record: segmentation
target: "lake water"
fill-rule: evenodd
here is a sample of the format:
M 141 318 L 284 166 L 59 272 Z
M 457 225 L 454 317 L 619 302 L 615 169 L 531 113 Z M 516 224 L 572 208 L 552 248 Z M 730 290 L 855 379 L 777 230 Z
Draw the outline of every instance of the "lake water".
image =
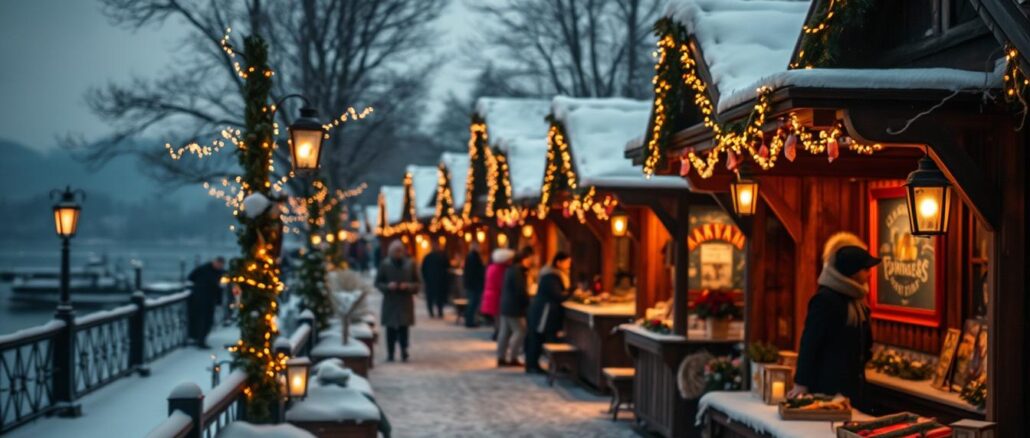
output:
M 143 262 L 142 278 L 144 283 L 160 281 L 179 281 L 184 268 L 186 275 L 198 263 L 203 263 L 217 256 L 232 258 L 239 253 L 234 241 L 215 242 L 162 242 L 158 243 L 140 242 L 129 243 L 108 241 L 73 240 L 71 247 L 71 268 L 82 267 L 91 259 L 105 256 L 110 265 L 132 276 L 131 261 L 136 260 Z M 59 269 L 60 257 L 60 241 L 56 238 L 47 241 L 33 242 L 0 242 L 0 273 L 23 268 L 46 268 Z M 54 306 L 28 305 L 11 301 L 11 282 L 0 282 L 0 335 L 44 323 L 52 318 L 55 310 Z M 75 308 L 78 316 L 103 308 L 99 307 Z

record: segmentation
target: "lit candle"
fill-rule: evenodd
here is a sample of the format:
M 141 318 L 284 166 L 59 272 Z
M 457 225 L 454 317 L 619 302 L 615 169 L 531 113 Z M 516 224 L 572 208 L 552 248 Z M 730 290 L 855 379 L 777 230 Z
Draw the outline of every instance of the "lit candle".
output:
M 785 391 L 784 382 L 778 381 L 773 381 L 771 388 L 771 401 L 774 403 L 778 403 L 783 400 Z

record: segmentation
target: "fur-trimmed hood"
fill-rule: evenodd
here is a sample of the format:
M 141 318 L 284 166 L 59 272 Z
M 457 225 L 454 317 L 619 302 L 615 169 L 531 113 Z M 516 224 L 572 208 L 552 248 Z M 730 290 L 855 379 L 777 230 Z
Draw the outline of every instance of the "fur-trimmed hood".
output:
M 505 248 L 498 248 L 493 251 L 491 255 L 491 259 L 492 263 L 506 263 L 511 262 L 515 255 L 515 253 L 513 250 Z

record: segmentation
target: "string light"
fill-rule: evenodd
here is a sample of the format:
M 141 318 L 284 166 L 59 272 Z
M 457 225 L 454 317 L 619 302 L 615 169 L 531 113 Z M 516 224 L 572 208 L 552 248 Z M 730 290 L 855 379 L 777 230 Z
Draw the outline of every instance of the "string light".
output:
M 417 204 L 414 192 L 413 183 L 413 175 L 410 171 L 405 173 L 404 182 L 404 193 L 402 217 L 399 223 L 391 225 L 386 223 L 383 219 L 385 210 L 385 199 L 380 192 L 380 206 L 381 220 L 379 228 L 379 235 L 385 237 L 391 237 L 398 234 L 412 234 L 420 232 L 423 227 L 417 216 Z
M 476 184 L 477 178 L 485 178 L 487 175 L 481 175 L 482 171 L 485 167 L 482 161 L 478 161 L 485 159 L 484 155 L 481 151 L 487 147 L 488 143 L 488 137 L 485 122 L 474 115 L 469 128 L 470 134 L 468 146 L 470 163 L 467 173 L 465 203 L 462 210 L 462 215 L 466 222 L 472 221 L 473 205 L 477 195 L 476 190 Z
M 455 210 L 449 168 L 442 162 L 438 164 L 438 178 L 436 192 L 436 198 L 434 215 L 429 226 L 429 230 L 434 233 L 442 231 L 456 235 L 461 233 L 464 226 L 464 220 Z
M 354 107 L 350 107 L 339 116 L 333 119 L 329 122 L 323 125 L 323 128 L 328 132 L 337 127 L 349 121 L 361 120 L 369 116 L 373 113 L 374 109 L 373 107 L 366 107 L 359 112 Z
M 734 128 L 720 123 L 715 118 L 714 105 L 707 94 L 708 86 L 698 73 L 695 59 L 687 43 L 676 36 L 684 34 L 683 29 L 666 18 L 658 24 L 664 30 L 658 44 L 658 60 L 655 67 L 656 74 L 653 80 L 655 95 L 653 103 L 651 130 L 645 145 L 646 156 L 644 164 L 644 174 L 651 177 L 664 159 L 663 146 L 671 132 L 667 122 L 676 118 L 667 102 L 671 99 L 684 98 L 679 94 L 688 89 L 693 95 L 693 103 L 702 118 L 702 124 L 712 132 L 712 145 L 703 158 L 691 148 L 681 160 L 682 165 L 691 165 L 703 179 L 711 177 L 722 156 L 726 156 L 730 168 L 736 167 L 738 157 L 746 154 L 764 170 L 772 168 L 785 146 L 797 144 L 810 153 L 828 152 L 831 161 L 836 158 L 837 148 L 832 146 L 843 144 L 858 153 L 870 154 L 883 148 L 880 144 L 860 144 L 845 136 L 839 124 L 827 130 L 805 128 L 794 113 L 781 120 L 779 129 L 767 136 L 763 129 L 769 112 L 769 96 L 772 90 L 767 86 L 756 89 L 757 99 L 744 124 Z M 684 89 L 674 88 L 670 79 L 678 71 L 680 83 L 685 85 Z M 686 175 L 689 169 L 681 169 L 681 175 Z
M 570 191 L 570 199 L 562 203 L 562 214 L 566 217 L 575 217 L 583 224 L 587 218 L 587 213 L 592 213 L 600 220 L 604 221 L 609 219 L 612 211 L 616 208 L 618 203 L 615 198 L 609 195 L 598 197 L 595 188 L 591 186 L 584 193 L 580 194 L 578 178 L 573 167 L 571 149 L 562 123 L 553 117 L 548 117 L 551 123 L 547 137 L 548 147 L 544 178 L 541 188 L 540 202 L 537 207 L 537 216 L 541 219 L 545 219 L 550 210 L 553 196 L 559 190 L 564 189 Z

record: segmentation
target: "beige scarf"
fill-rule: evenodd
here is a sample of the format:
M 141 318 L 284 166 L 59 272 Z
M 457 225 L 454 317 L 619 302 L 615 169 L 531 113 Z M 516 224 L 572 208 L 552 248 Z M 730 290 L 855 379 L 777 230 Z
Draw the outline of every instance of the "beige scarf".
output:
M 823 258 L 824 263 L 822 271 L 817 281 L 820 286 L 828 287 L 836 292 L 851 298 L 848 310 L 848 325 L 856 326 L 865 321 L 868 313 L 868 307 L 865 300 L 868 293 L 868 286 L 856 282 L 849 277 L 845 276 L 835 269 L 835 257 L 838 250 L 845 246 L 858 246 L 867 250 L 865 243 L 852 233 L 842 232 L 829 237 L 824 247 Z

